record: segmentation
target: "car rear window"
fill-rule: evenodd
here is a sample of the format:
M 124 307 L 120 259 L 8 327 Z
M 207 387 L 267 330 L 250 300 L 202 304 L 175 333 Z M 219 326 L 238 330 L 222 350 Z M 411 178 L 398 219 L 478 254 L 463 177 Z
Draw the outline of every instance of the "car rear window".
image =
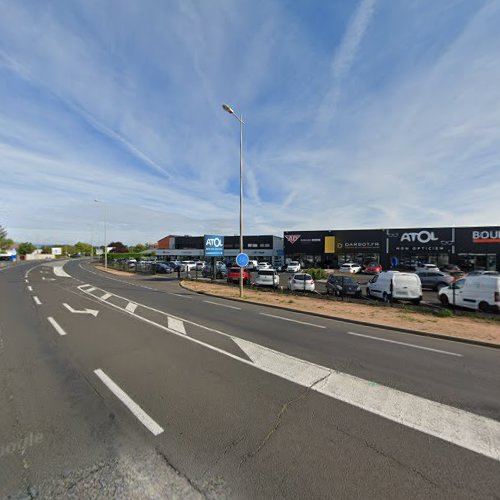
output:
M 231 273 L 238 272 L 239 274 L 239 267 L 232 267 L 234 268 L 230 268 L 229 272 L 233 272 Z
M 258 274 L 262 276 L 273 276 L 274 274 L 274 272 L 270 270 L 262 270 L 261 272 L 260 270 Z
M 293 279 L 301 281 L 306 280 L 308 280 L 307 281 L 312 279 L 311 275 L 307 274 L 296 274 Z
M 400 285 L 414 285 L 418 284 L 418 277 L 413 275 L 396 275 L 394 278 L 395 282 Z

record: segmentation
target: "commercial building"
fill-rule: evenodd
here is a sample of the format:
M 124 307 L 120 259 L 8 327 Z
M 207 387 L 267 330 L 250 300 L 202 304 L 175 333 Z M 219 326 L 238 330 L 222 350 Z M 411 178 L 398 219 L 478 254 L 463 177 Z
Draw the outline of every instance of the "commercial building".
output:
M 455 264 L 464 270 L 481 270 L 500 271 L 500 226 L 479 226 L 477 227 L 433 227 L 349 230 L 290 231 L 284 231 L 284 248 L 286 260 L 299 260 L 309 265 L 328 267 L 337 267 L 344 262 L 354 262 L 362 264 L 373 261 L 381 263 L 384 269 L 413 266 L 418 262 L 427 262 L 443 266 L 447 264 Z
M 169 235 L 159 240 L 157 245 L 156 254 L 159 259 L 164 260 L 189 260 L 204 259 L 204 236 L 187 236 Z M 274 265 L 281 265 L 284 261 L 283 238 L 271 235 L 251 235 L 243 237 L 244 252 L 248 254 L 251 259 L 270 262 Z M 224 260 L 234 260 L 239 252 L 239 236 L 224 236 Z

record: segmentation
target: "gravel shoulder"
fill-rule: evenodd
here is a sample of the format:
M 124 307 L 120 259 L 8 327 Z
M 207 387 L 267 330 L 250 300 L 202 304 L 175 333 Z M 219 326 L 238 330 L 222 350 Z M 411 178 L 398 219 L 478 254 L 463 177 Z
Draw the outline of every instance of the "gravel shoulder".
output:
M 192 291 L 211 294 L 225 298 L 242 300 L 245 302 L 275 306 L 299 312 L 309 312 L 342 319 L 365 322 L 375 325 L 385 326 L 472 340 L 500 345 L 500 321 L 494 319 L 478 318 L 463 316 L 440 317 L 431 313 L 414 312 L 411 308 L 391 308 L 376 302 L 364 304 L 325 300 L 295 295 L 287 295 L 256 290 L 245 290 L 243 299 L 239 299 L 239 291 L 237 287 L 232 287 L 211 283 L 196 281 L 183 281 L 182 286 Z

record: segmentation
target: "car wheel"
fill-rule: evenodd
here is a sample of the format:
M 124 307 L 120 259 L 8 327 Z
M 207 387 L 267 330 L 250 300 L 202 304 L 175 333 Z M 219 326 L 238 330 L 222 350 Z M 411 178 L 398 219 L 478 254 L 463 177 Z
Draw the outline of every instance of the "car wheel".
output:
M 366 292 L 366 296 L 368 297 L 371 297 L 370 290 L 367 286 Z
M 449 304 L 449 300 L 447 296 L 443 294 L 439 296 L 440 301 L 443 306 L 448 306 Z
M 384 303 L 388 303 L 389 301 L 389 297 L 387 293 L 385 292 L 384 291 L 383 296 L 382 298 Z
M 489 312 L 490 308 L 489 304 L 483 301 L 479 303 L 478 307 L 481 312 Z

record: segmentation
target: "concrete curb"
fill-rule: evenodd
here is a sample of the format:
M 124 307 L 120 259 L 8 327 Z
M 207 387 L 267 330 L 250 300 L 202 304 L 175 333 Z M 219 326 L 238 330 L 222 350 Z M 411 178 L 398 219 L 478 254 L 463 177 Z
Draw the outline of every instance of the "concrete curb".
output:
M 392 331 L 408 333 L 425 337 L 429 337 L 444 340 L 469 344 L 479 346 L 500 349 L 500 344 L 491 343 L 477 340 L 451 336 L 440 334 L 395 327 L 380 324 L 348 319 L 334 316 L 330 316 L 325 314 L 294 309 L 286 307 L 275 305 L 261 303 L 256 301 L 237 298 L 224 297 L 213 293 L 192 290 L 185 286 L 182 281 L 179 283 L 180 287 L 191 292 L 212 297 L 216 297 L 228 300 L 250 304 L 292 312 L 296 312 L 322 318 L 327 319 L 365 326 L 381 328 Z

